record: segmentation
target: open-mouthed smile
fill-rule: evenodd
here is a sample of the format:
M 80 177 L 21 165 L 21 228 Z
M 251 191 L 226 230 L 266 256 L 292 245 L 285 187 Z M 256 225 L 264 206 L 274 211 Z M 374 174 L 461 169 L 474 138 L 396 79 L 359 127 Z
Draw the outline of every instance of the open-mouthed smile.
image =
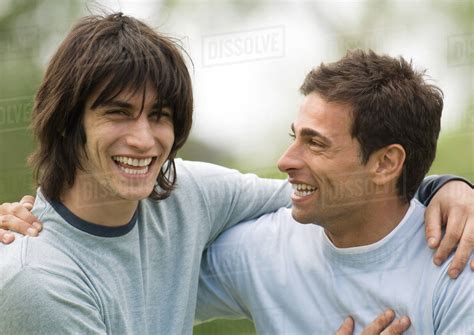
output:
M 294 191 L 294 195 L 295 195 L 299 197 L 303 197 L 308 196 L 315 192 L 317 189 L 316 187 L 306 184 L 298 183 L 297 185 L 296 183 L 291 185 Z
M 138 158 L 131 157 L 127 156 L 113 156 L 112 158 L 121 171 L 129 175 L 144 175 L 148 172 L 150 167 L 153 163 L 156 157 Z

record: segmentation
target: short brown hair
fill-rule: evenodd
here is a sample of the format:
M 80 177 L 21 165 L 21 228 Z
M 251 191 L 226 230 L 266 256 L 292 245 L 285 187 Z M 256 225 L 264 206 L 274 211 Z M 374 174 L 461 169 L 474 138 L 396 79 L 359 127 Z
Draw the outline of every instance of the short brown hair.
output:
M 378 55 L 372 51 L 353 50 L 348 52 L 340 61 L 328 64 L 322 64 L 307 75 L 300 90 L 305 96 L 315 91 L 328 101 L 347 103 L 353 108 L 351 136 L 357 139 L 361 148 L 361 161 L 365 164 L 373 152 L 388 145 L 396 143 L 401 144 L 407 153 L 402 173 L 397 182 L 398 195 L 408 202 L 414 195 L 424 176 L 428 171 L 435 157 L 437 141 L 440 129 L 440 122 L 443 105 L 443 93 L 438 87 L 425 83 L 425 71 L 417 71 L 413 69 L 412 64 L 401 57 L 395 58 L 385 55 Z
M 157 185 L 161 190 L 155 189 L 150 196 L 155 199 L 165 199 L 174 187 L 176 180 L 174 158 L 187 139 L 192 125 L 193 101 L 191 79 L 179 46 L 170 38 L 158 33 L 139 20 L 117 13 L 106 16 L 87 16 L 80 20 L 72 29 L 53 56 L 46 71 L 44 78 L 36 96 L 33 112 L 32 128 L 38 140 L 38 146 L 30 158 L 30 162 L 33 167 L 36 180 L 46 197 L 57 200 L 65 187 L 74 185 L 76 170 L 81 168 L 78 158 L 86 142 L 83 120 L 86 99 L 97 89 L 101 90 L 93 105 L 98 105 L 111 100 L 126 89 L 139 90 L 147 81 L 154 85 L 159 95 L 159 103 L 166 103 L 173 111 L 173 116 L 175 139 L 168 161 L 158 175 Z

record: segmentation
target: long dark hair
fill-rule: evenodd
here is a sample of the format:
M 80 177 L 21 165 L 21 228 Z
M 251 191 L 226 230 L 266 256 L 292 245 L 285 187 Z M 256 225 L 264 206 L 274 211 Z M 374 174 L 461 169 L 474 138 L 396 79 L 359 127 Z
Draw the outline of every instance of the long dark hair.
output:
M 175 140 L 170 154 L 157 179 L 157 186 L 150 196 L 154 199 L 163 199 L 169 196 L 176 182 L 176 174 L 174 160 L 177 150 L 183 146 L 189 134 L 192 124 L 193 100 L 191 79 L 181 50 L 177 43 L 170 38 L 158 33 L 139 20 L 118 13 L 105 16 L 88 16 L 80 20 L 72 29 L 51 59 L 36 97 L 33 111 L 32 128 L 38 142 L 37 148 L 29 158 L 36 179 L 46 197 L 57 200 L 65 187 L 70 187 L 74 184 L 76 169 L 81 169 L 79 161 L 86 142 L 83 120 L 85 101 L 97 89 L 101 90 L 93 105 L 98 105 L 114 98 L 126 89 L 139 90 L 148 82 L 154 85 L 161 101 L 165 101 L 173 111 L 173 117 Z

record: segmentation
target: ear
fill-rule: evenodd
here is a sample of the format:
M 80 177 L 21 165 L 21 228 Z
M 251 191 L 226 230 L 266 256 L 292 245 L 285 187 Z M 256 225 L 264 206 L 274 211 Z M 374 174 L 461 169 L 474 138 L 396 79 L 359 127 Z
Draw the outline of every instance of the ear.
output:
M 382 186 L 396 181 L 401 174 L 406 156 L 406 153 L 403 147 L 399 144 L 392 144 L 378 150 L 372 154 L 370 159 L 371 163 L 370 174 L 371 172 L 372 179 L 375 184 Z

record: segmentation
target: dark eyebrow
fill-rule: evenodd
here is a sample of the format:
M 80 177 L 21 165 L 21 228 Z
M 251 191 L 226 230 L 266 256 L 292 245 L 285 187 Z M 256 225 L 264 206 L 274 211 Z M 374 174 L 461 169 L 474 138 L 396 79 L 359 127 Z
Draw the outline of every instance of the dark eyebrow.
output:
M 125 101 L 117 100 L 110 100 L 112 101 L 107 101 L 98 105 L 97 107 L 118 108 L 129 109 L 133 109 L 134 107 L 133 105 Z M 157 101 L 153 104 L 152 109 L 166 108 L 170 107 L 167 101 Z
M 324 141 L 326 144 L 330 146 L 332 143 L 332 141 L 327 137 L 323 135 L 319 132 L 313 129 L 309 128 L 302 128 L 300 131 L 300 136 L 307 137 L 317 137 Z M 291 129 L 295 134 L 295 130 L 293 122 L 291 125 Z

